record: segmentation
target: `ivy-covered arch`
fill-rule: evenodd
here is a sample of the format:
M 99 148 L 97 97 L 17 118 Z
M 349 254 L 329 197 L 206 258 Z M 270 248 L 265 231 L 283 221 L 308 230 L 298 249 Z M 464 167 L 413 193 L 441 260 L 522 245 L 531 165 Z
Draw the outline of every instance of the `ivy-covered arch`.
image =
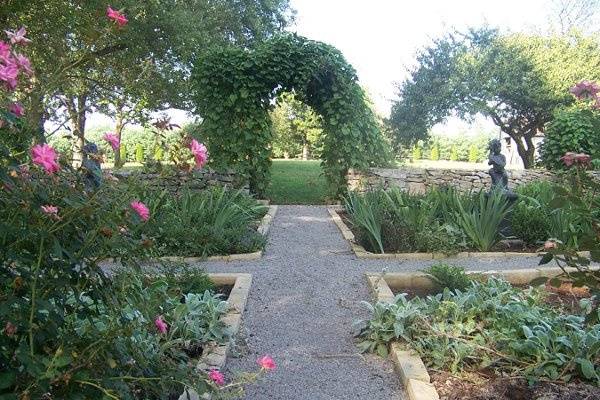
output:
M 226 166 L 233 166 L 249 178 L 251 190 L 255 193 L 263 194 L 269 180 L 272 133 L 271 122 L 268 112 L 273 105 L 273 100 L 279 91 L 294 91 L 298 99 L 309 105 L 323 118 L 324 140 L 322 163 L 326 177 L 338 194 L 344 189 L 346 172 L 350 168 L 364 168 L 381 161 L 387 155 L 378 122 L 358 82 L 356 72 L 337 49 L 326 44 L 291 34 L 285 34 L 270 39 L 251 49 L 233 47 L 214 49 L 198 61 L 192 74 L 193 96 L 198 113 L 203 117 L 202 132 L 206 137 L 213 162 Z

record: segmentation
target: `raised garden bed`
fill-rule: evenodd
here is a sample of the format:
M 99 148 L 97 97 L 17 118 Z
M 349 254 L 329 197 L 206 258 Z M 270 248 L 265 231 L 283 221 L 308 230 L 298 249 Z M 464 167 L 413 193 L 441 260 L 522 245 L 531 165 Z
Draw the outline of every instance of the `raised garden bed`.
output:
M 224 255 L 220 255 L 205 257 L 194 257 L 166 256 L 158 258 L 164 261 L 172 261 L 188 263 L 193 263 L 203 261 L 223 261 L 227 262 L 257 260 L 261 258 L 263 254 L 263 250 L 259 250 L 259 251 L 248 253 Z M 270 205 L 267 212 L 261 220 L 257 228 L 257 232 L 266 238 L 270 229 L 271 224 L 278 210 L 278 205 Z M 263 204 L 268 205 L 268 203 L 263 202 Z
M 460 252 L 453 254 L 447 254 L 439 252 L 422 252 L 400 253 L 375 253 L 367 251 L 364 247 L 357 242 L 355 234 L 350 227 L 350 224 L 342 206 L 330 206 L 328 209 L 330 215 L 345 239 L 349 241 L 353 252 L 358 258 L 369 259 L 386 259 L 409 260 L 428 260 L 453 258 L 457 259 L 474 258 L 494 258 L 511 257 L 534 258 L 542 256 L 544 252 L 538 252 L 530 248 L 523 251 L 514 251 L 510 250 L 504 251 L 491 251 L 487 252 L 467 251 Z M 589 252 L 583 251 L 578 253 L 589 258 Z
M 577 380 L 565 384 L 542 378 L 535 386 L 529 386 L 526 378 L 496 375 L 492 368 L 469 372 L 463 371 L 459 377 L 441 369 L 428 369 L 418 353 L 410 348 L 409 342 L 401 341 L 397 342 L 391 341 L 388 351 L 395 364 L 399 376 L 406 389 L 409 399 L 414 400 L 524 400 L 537 399 L 552 400 L 575 399 L 593 399 L 600 398 L 600 388 Z M 412 296 L 423 296 L 439 292 L 439 286 L 422 271 L 412 273 L 367 273 L 366 276 L 374 298 L 377 302 L 392 305 L 396 300 L 396 294 L 408 293 Z M 539 268 L 535 269 L 476 272 L 467 272 L 476 275 L 478 280 L 484 281 L 492 276 L 499 277 L 515 286 L 524 288 L 536 278 L 554 278 L 562 273 L 561 268 Z M 546 286 L 553 294 L 547 297 L 548 302 L 556 302 L 556 306 L 564 307 L 566 311 L 578 304 L 578 300 L 589 296 L 583 288 L 562 287 L 557 289 Z M 577 301 L 570 302 L 571 297 Z

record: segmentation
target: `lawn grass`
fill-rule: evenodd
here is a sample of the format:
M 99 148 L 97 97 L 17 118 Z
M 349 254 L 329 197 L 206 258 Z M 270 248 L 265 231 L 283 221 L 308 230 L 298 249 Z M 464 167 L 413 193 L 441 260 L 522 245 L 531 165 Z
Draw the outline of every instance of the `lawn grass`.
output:
M 271 170 L 271 182 L 267 192 L 267 198 L 274 204 L 324 204 L 328 203 L 328 189 L 327 184 L 322 172 L 320 161 L 316 160 L 303 161 L 301 160 L 278 160 L 273 160 L 273 164 Z

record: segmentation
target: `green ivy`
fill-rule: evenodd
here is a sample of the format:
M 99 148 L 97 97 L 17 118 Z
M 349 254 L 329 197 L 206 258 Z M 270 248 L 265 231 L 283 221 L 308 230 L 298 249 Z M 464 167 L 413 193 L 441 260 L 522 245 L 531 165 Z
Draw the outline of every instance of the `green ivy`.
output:
M 359 84 L 355 70 L 334 47 L 291 34 L 282 34 L 274 37 L 252 48 L 227 47 L 213 49 L 196 62 L 192 76 L 193 98 L 198 112 L 203 118 L 202 128 L 206 135 L 209 149 L 214 165 L 233 167 L 249 178 L 251 190 L 258 194 L 264 193 L 269 181 L 272 133 L 269 111 L 274 105 L 272 101 L 279 92 L 294 92 L 297 99 L 310 106 L 323 120 L 323 142 L 322 163 L 325 175 L 337 194 L 343 193 L 346 181 L 346 174 L 349 168 L 366 168 L 387 159 L 387 150 L 376 118 Z

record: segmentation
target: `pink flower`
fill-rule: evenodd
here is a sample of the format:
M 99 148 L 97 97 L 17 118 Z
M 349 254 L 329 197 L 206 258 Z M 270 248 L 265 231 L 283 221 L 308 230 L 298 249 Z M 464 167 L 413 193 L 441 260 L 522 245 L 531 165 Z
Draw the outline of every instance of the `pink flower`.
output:
M 0 81 L 4 81 L 6 85 L 9 90 L 14 90 L 17 85 L 17 79 L 19 71 L 18 66 L 12 62 L 5 65 L 0 65 Z
M 208 159 L 208 153 L 207 149 L 205 145 L 200 143 L 197 140 L 193 139 L 192 140 L 189 147 L 195 159 L 196 168 L 200 169 L 205 165 Z
M 570 167 L 575 164 L 582 167 L 586 168 L 591 165 L 591 158 L 588 154 L 582 153 L 567 152 L 564 156 L 559 159 L 564 163 L 566 167 Z
M 14 103 L 12 103 L 9 107 L 9 111 L 17 117 L 19 118 L 24 116 L 24 108 L 20 103 L 16 102 Z
M 600 85 L 593 81 L 583 80 L 570 88 L 570 93 L 574 95 L 578 99 L 590 99 L 595 98 L 600 91 Z
M 555 241 L 549 240 L 544 243 L 544 249 L 548 251 L 554 249 L 555 249 L 559 246 L 558 245 Z
M 25 74 L 29 76 L 33 75 L 33 71 L 31 67 L 31 63 L 29 59 L 25 56 L 21 54 L 16 54 L 14 60 L 16 64 Z
M 5 42 L 0 40 L 0 61 L 6 64 L 10 57 L 10 53 L 11 47 L 8 43 Z
M 5 326 L 4 329 L 4 333 L 7 335 L 5 336 L 11 337 L 15 335 L 17 331 L 17 327 L 9 321 L 8 321 Z
M 31 155 L 33 163 L 42 166 L 48 174 L 52 174 L 58 171 L 60 167 L 57 161 L 58 155 L 52 147 L 47 144 L 33 146 L 31 150 Z
M 162 316 L 159 315 L 155 320 L 155 325 L 158 331 L 162 334 L 166 334 L 168 331 L 168 326 L 165 321 L 164 321 Z
M 215 369 L 213 369 L 208 373 L 208 377 L 217 385 L 220 386 L 224 384 L 225 383 L 224 376 L 222 373 Z
M 26 33 L 25 27 L 21 27 L 19 30 L 15 31 L 5 31 L 10 40 L 11 44 L 20 44 L 25 45 L 31 42 L 31 40 L 25 37 Z
M 260 365 L 262 369 L 269 370 L 273 370 L 277 367 L 274 361 L 270 356 L 266 355 L 257 360 L 258 364 Z
M 137 201 L 132 201 L 130 204 L 131 207 L 138 215 L 143 221 L 147 221 L 149 219 L 150 213 L 149 215 L 149 210 L 145 204 L 141 202 L 136 200 Z
M 40 207 L 43 213 L 50 216 L 58 216 L 58 207 L 51 205 L 45 205 Z
M 121 27 L 127 24 L 128 20 L 125 15 L 120 12 L 120 11 L 112 9 L 109 5 L 107 11 L 107 17 L 113 21 L 116 22 L 119 27 Z
M 109 132 L 107 132 L 102 138 L 110 144 L 114 151 L 118 151 L 118 150 L 120 146 L 120 141 L 118 137 L 115 133 Z

